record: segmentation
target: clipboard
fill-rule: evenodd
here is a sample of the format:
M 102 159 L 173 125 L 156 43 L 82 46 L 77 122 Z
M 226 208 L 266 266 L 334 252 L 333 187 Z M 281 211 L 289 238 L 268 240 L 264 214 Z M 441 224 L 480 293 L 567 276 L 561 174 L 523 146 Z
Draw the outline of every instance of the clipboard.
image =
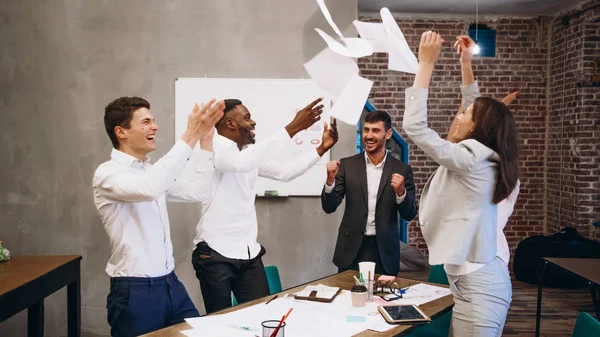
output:
M 309 296 L 308 297 L 304 296 L 297 296 L 299 295 L 294 296 L 295 299 L 304 300 L 315 301 L 319 302 L 330 303 L 340 294 L 342 289 L 340 288 L 339 287 L 337 291 L 332 298 L 321 298 L 317 297 L 318 292 L 316 291 L 318 290 L 313 290 L 311 291 Z

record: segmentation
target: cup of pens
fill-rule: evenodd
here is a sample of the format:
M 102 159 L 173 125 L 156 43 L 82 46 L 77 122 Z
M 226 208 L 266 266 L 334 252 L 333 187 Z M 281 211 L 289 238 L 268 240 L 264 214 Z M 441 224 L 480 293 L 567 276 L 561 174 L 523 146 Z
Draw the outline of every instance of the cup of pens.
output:
M 284 337 L 285 335 L 285 329 L 286 323 L 278 320 L 266 320 L 261 323 L 262 325 L 262 337 Z
M 279 320 L 269 320 L 261 322 L 262 328 L 262 337 L 285 337 L 285 329 L 286 323 L 285 321 L 292 312 L 293 308 L 290 308 L 288 312 Z
M 367 301 L 373 301 L 373 289 L 375 274 L 375 266 L 376 266 L 375 262 L 366 261 L 359 263 L 359 269 L 360 273 L 361 281 L 367 288 Z

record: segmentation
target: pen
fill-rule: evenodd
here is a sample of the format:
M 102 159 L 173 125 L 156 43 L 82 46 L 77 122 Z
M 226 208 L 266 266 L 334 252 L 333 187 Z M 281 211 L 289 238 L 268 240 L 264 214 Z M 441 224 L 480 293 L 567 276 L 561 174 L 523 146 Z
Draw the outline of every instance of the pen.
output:
M 280 321 L 277 326 L 273 331 L 269 337 L 273 337 L 277 336 L 278 332 L 282 325 L 285 320 L 286 316 L 284 315 Z
M 268 304 L 272 301 L 278 297 L 278 295 L 275 295 L 275 296 L 271 298 L 271 299 L 266 302 L 266 304 Z
M 228 327 L 241 330 L 248 331 L 255 331 L 255 329 L 251 329 L 250 327 L 244 326 L 228 325 Z
M 275 330 L 271 333 L 270 337 L 274 337 L 277 336 L 278 332 L 281 327 L 283 323 L 287 318 L 289 316 L 293 309 L 293 307 L 289 309 L 289 310 L 282 318 Z

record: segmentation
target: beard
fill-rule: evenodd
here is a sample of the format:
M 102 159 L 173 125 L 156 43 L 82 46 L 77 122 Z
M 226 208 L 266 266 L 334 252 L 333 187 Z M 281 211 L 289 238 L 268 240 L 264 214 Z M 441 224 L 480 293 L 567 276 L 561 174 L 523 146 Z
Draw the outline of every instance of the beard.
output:
M 379 141 L 376 143 L 367 145 L 366 140 L 363 145 L 364 145 L 364 148 L 367 153 L 375 153 L 381 150 L 381 148 L 384 148 L 385 146 L 385 142 L 381 141 Z

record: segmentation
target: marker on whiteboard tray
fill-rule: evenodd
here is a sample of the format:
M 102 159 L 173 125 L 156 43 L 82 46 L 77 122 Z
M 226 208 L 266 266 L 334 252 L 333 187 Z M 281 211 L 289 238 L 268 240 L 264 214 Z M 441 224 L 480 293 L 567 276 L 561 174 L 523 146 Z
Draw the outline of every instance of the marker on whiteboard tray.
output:
M 265 196 L 270 197 L 274 197 L 278 196 L 278 191 L 276 190 L 265 190 L 264 195 Z

